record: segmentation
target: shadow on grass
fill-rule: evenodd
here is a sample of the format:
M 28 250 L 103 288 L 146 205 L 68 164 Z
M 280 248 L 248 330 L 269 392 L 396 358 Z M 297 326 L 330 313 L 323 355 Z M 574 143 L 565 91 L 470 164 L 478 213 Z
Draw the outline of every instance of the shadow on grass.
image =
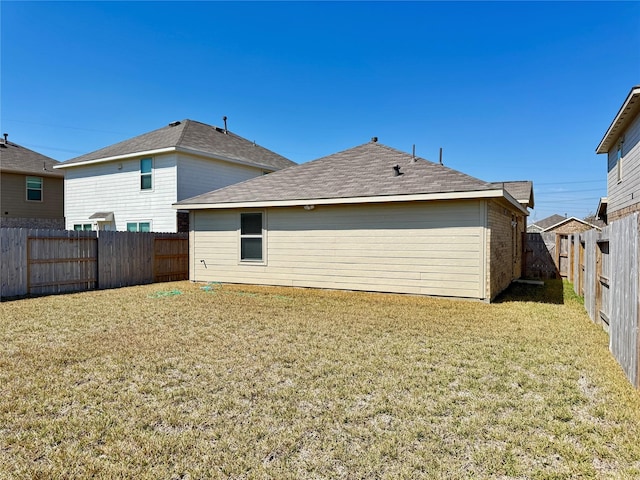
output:
M 562 280 L 553 280 L 545 280 L 543 286 L 539 285 L 526 284 L 522 283 L 513 283 L 493 301 L 495 303 L 520 302 L 531 302 L 555 304 L 564 304 L 564 288 Z

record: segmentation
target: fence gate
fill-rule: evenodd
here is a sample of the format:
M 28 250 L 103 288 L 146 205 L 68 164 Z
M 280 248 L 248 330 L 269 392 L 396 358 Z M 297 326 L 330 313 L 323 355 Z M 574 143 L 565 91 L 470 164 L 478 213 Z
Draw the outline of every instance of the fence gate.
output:
M 93 236 L 79 237 L 75 235 L 71 237 L 64 231 L 57 235 L 44 236 L 32 235 L 27 236 L 27 295 L 42 295 L 90 290 L 96 288 L 98 279 L 97 266 L 97 239 Z
M 604 328 L 607 332 L 609 331 L 610 307 L 610 268 L 609 245 L 609 241 L 602 241 L 597 242 L 596 257 L 596 274 L 597 278 L 596 285 L 596 310 L 598 317 Z
M 162 282 L 183 280 L 188 279 L 189 272 L 188 267 L 189 254 L 188 251 L 188 236 L 183 234 L 176 234 L 168 235 L 156 234 L 154 241 L 154 261 L 153 270 L 154 282 Z
M 557 278 L 557 268 L 555 264 L 552 251 L 550 252 L 549 246 L 550 234 L 533 233 L 526 233 L 526 239 L 524 243 L 526 247 L 525 254 L 525 276 L 529 278 L 552 279 Z
M 564 279 L 568 278 L 569 270 L 569 239 L 568 235 L 557 234 L 556 239 L 556 251 L 558 255 L 557 262 L 560 277 Z

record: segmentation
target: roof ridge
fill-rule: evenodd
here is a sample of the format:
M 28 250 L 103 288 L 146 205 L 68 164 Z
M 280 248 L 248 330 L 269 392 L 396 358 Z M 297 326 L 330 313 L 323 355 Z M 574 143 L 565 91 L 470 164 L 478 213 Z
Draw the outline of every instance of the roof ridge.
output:
M 176 143 L 176 146 L 180 146 L 185 135 L 186 131 L 188 127 L 193 122 L 189 119 L 185 119 L 180 123 L 184 123 L 184 127 L 183 127 L 180 135 Z

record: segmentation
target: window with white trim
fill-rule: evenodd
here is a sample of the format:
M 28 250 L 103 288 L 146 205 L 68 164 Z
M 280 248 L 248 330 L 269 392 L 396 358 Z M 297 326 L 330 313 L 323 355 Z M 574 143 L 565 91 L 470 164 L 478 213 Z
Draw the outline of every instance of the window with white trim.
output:
M 250 213 L 240 213 L 240 260 L 244 262 L 263 262 L 263 212 L 252 212 Z
M 623 142 L 619 142 L 616 153 L 616 161 L 617 181 L 618 183 L 622 181 L 622 167 L 621 163 L 623 155 Z
M 127 231 L 132 232 L 151 232 L 151 222 L 147 221 L 145 222 L 127 222 Z
M 43 177 L 26 176 L 26 199 L 29 201 L 42 201 L 43 183 Z
M 92 224 L 90 223 L 86 223 L 84 224 L 74 224 L 73 226 L 73 230 L 76 231 L 91 231 L 92 229 Z
M 144 158 L 140 160 L 140 186 L 141 190 L 151 190 L 153 185 L 152 177 L 153 163 L 152 158 Z

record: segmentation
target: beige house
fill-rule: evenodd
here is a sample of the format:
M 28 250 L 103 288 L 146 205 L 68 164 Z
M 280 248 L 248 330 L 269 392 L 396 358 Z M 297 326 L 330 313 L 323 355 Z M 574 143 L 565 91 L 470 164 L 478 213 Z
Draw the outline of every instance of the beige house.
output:
M 64 229 L 64 172 L 54 170 L 54 166 L 60 164 L 56 160 L 9 141 L 6 134 L 0 141 L 0 227 L 47 228 Z
M 532 195 L 525 195 L 522 204 L 507 189 L 532 187 L 530 182 L 488 183 L 449 168 L 382 145 L 375 138 L 369 143 L 310 162 L 178 202 L 173 207 L 190 211 L 190 277 L 191 281 L 260 284 L 418 294 L 491 300 L 521 275 L 523 233 Z

